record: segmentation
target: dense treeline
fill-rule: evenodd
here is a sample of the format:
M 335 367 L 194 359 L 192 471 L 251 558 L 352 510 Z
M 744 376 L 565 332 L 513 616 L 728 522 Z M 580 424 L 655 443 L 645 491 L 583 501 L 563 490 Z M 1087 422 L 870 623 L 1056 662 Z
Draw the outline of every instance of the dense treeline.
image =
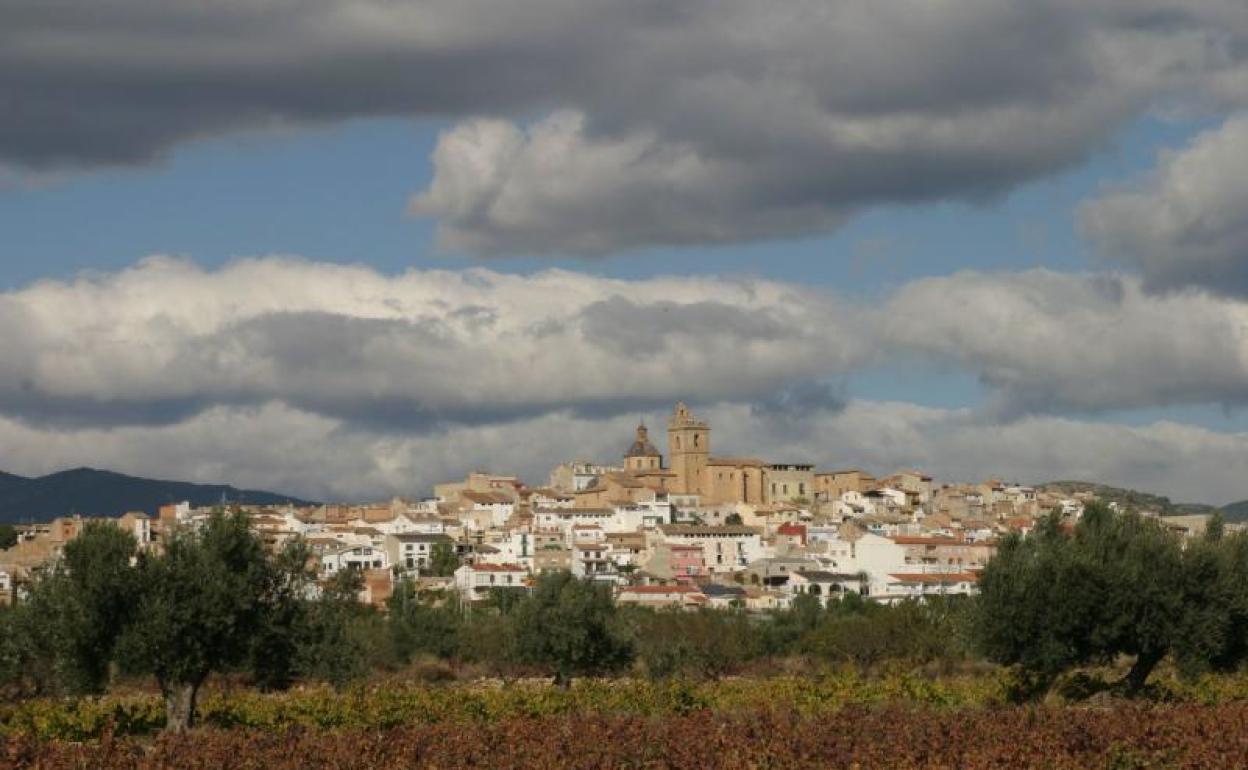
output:
M 220 513 L 198 530 L 177 533 L 159 553 L 138 552 L 130 535 L 105 523 L 92 523 L 65 548 L 64 557 L 17 606 L 0 612 L 0 685 L 20 695 L 101 693 L 119 676 L 152 676 L 166 700 L 168 727 L 177 731 L 193 724 L 199 687 L 214 673 L 242 677 L 261 690 L 282 690 L 297 681 L 321 681 L 340 687 L 374 674 L 434 659 L 496 677 L 548 676 L 564 686 L 575 677 L 623 674 L 708 679 L 757 670 L 794 657 L 870 668 L 884 661 L 952 662 L 983 658 L 1019 668 L 1024 696 L 1040 695 L 1065 671 L 1084 665 L 1133 661 L 1120 689 L 1138 693 L 1159 661 L 1170 655 L 1186 673 L 1237 668 L 1248 653 L 1248 535 L 1227 535 L 1216 520 L 1204 538 L 1185 544 L 1153 521 L 1092 505 L 1074 527 L 1050 518 L 1027 538 L 1010 537 L 984 573 L 980 598 L 940 598 L 884 606 L 851 594 L 822 608 L 814 597 L 800 595 L 787 610 L 758 615 L 739 610 L 659 611 L 615 606 L 609 589 L 559 573 L 541 576 L 529 593 L 497 591 L 484 606 L 464 607 L 451 595 L 418 593 L 415 583 L 401 579 L 384 609 L 358 603 L 359 574 L 343 571 L 318 588 L 305 546 L 295 541 L 279 554 L 266 554 L 241 513 Z

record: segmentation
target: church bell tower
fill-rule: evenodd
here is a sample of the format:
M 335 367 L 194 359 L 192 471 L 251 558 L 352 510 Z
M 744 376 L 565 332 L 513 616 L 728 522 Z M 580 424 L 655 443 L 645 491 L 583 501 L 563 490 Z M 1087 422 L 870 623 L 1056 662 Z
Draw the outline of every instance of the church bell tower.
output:
M 677 403 L 668 423 L 669 453 L 671 469 L 675 476 L 672 491 L 677 494 L 688 494 L 705 495 L 706 469 L 709 457 L 709 425 L 704 421 L 695 418 L 684 403 Z

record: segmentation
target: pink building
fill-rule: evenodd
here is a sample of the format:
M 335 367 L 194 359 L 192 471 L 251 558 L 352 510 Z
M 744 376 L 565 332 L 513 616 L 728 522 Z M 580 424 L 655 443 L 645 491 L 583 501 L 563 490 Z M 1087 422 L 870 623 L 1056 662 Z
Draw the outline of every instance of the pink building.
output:
M 696 578 L 706 574 L 703 556 L 703 550 L 702 546 L 684 545 L 669 545 L 670 555 L 669 567 L 673 578 L 683 583 L 692 583 Z

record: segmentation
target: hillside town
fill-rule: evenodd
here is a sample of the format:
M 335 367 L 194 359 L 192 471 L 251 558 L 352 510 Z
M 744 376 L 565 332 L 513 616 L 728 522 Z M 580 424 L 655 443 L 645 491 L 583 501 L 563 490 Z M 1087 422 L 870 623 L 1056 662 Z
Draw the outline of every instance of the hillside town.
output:
M 880 603 L 975 593 L 978 574 L 1008 532 L 1027 533 L 1040 517 L 1055 511 L 1072 520 L 1080 515 L 1091 492 L 1060 493 L 991 479 L 978 483 L 938 483 L 920 470 L 904 469 L 879 478 L 859 469 L 818 470 L 813 464 L 712 454 L 711 426 L 682 403 L 675 406 L 667 421 L 667 455 L 659 450 L 643 422 L 615 465 L 573 460 L 557 465 L 542 485 L 531 485 L 515 476 L 472 471 L 464 479 L 435 485 L 432 498 L 371 504 L 268 507 L 244 506 L 255 532 L 274 552 L 299 537 L 309 546 L 322 581 L 348 569 L 362 576 L 361 601 L 383 606 L 398 579 L 411 578 L 422 588 L 453 593 L 466 603 L 486 601 L 497 590 L 526 591 L 537 574 L 561 570 L 610 586 L 618 603 L 663 608 L 737 607 L 758 612 L 785 608 L 800 594 L 814 595 L 822 604 L 851 592 Z M 87 519 L 76 516 L 17 526 L 17 543 L 0 553 L 0 603 L 11 603 L 40 572 L 54 566 L 62 548 L 80 532 Z M 182 503 L 162 506 L 155 517 L 136 510 L 111 521 L 133 535 L 141 549 L 158 549 L 171 532 L 205 521 L 215 509 Z M 1206 516 L 1164 516 L 1165 525 L 1185 535 L 1200 534 Z

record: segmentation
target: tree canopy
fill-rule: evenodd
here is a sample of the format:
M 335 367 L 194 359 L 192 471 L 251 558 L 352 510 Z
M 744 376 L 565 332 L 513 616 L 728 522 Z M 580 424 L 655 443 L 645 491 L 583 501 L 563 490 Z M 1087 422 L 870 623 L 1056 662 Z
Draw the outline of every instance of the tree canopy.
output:
M 1118 513 L 1099 503 L 1091 503 L 1073 527 L 1065 526 L 1056 514 L 1041 521 L 1031 536 L 1008 536 L 981 576 L 975 635 L 983 652 L 995 662 L 1018 666 L 1034 679 L 1038 690 L 1044 690 L 1061 673 L 1079 665 L 1111 663 L 1120 656 L 1130 656 L 1135 661 L 1119 686 L 1128 694 L 1138 693 L 1159 661 L 1171 654 L 1186 670 L 1233 666 L 1244 660 L 1248 614 L 1248 535 L 1225 536 L 1216 520 L 1204 539 L 1186 545 L 1157 521 L 1131 513 Z
M 511 612 L 517 655 L 522 662 L 552 667 L 557 683 L 567 684 L 573 676 L 607 673 L 620 670 L 632 662 L 632 646 L 617 620 L 615 603 L 609 587 L 578 579 L 568 572 L 555 572 L 540 576 L 532 592 L 517 604 Z
M 264 630 L 268 617 L 284 594 L 279 589 L 283 582 L 256 536 L 250 531 L 245 513 L 215 513 L 201 528 L 179 531 L 164 543 L 163 553 L 142 555 L 137 569 L 139 588 L 133 622 L 126 628 L 121 641 L 126 666 L 132 671 L 153 673 L 166 699 L 168 729 L 182 731 L 193 724 L 198 689 L 210 674 L 243 664 L 250 655 L 254 639 Z
M 0 550 L 9 548 L 16 544 L 17 540 L 17 532 L 13 525 L 5 523 L 0 523 Z

